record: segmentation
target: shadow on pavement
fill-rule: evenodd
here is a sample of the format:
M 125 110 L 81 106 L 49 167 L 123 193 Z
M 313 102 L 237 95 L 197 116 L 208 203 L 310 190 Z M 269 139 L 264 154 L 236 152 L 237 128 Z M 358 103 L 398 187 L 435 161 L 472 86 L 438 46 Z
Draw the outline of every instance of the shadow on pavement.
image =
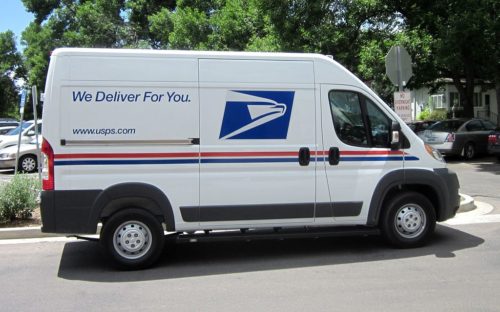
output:
M 163 256 L 154 268 L 140 271 L 117 271 L 108 264 L 97 243 L 84 241 L 66 243 L 62 253 L 58 276 L 63 279 L 102 282 L 145 281 L 249 272 L 332 265 L 401 259 L 433 255 L 439 258 L 455 257 L 456 251 L 475 247 L 483 243 L 484 239 L 438 224 L 435 236 L 426 247 L 411 249 L 394 249 L 387 246 L 380 237 L 366 237 L 307 239 L 258 241 L 250 242 L 201 243 L 174 245 L 167 245 Z

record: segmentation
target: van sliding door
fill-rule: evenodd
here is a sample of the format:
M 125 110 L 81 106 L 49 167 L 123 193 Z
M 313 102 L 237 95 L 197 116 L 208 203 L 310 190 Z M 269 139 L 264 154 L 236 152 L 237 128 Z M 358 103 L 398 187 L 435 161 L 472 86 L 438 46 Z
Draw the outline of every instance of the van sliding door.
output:
M 200 223 L 211 228 L 234 226 L 249 227 L 288 223 L 306 223 L 313 222 L 315 198 L 315 177 L 316 163 L 313 156 L 316 151 L 314 86 L 312 64 L 305 61 L 233 60 L 201 59 L 199 63 L 200 81 L 200 196 L 199 219 Z M 197 207 L 183 207 L 184 213 Z

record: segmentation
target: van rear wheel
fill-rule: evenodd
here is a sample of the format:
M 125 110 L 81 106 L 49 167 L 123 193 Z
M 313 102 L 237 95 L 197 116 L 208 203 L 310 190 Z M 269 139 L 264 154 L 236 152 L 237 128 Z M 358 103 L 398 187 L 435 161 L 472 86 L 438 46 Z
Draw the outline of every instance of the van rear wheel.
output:
M 434 232 L 436 221 L 436 214 L 433 205 L 426 197 L 419 193 L 413 192 L 406 192 L 395 196 L 389 200 L 382 215 L 381 222 L 381 230 L 383 235 L 388 242 L 393 245 L 400 248 L 408 248 L 422 246 Z
M 141 269 L 146 268 L 154 264 L 158 259 L 162 252 L 164 244 L 164 234 L 162 225 L 153 215 L 146 211 L 134 208 L 120 211 L 110 217 L 105 224 L 101 232 L 101 236 L 100 240 L 105 252 L 109 257 L 114 265 L 121 269 Z

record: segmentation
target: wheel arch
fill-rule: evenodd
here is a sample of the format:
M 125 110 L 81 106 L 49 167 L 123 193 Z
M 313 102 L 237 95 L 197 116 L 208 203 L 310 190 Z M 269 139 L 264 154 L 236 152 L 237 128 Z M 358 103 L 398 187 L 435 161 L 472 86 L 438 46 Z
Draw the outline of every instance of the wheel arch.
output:
M 166 225 L 167 231 L 175 231 L 175 222 L 171 204 L 164 192 L 155 186 L 149 184 L 137 182 L 123 183 L 114 185 L 104 190 L 99 194 L 94 203 L 90 220 L 103 220 L 117 212 L 127 208 L 138 208 L 146 210 L 155 216 L 161 218 Z
M 367 225 L 372 226 L 377 226 L 385 203 L 396 194 L 403 191 L 413 191 L 421 194 L 428 198 L 435 210 L 437 220 L 442 221 L 446 216 L 443 212 L 447 204 L 445 196 L 447 189 L 439 175 L 433 171 L 421 169 L 411 169 L 407 170 L 398 170 L 389 173 L 380 180 L 373 194 L 367 219 Z

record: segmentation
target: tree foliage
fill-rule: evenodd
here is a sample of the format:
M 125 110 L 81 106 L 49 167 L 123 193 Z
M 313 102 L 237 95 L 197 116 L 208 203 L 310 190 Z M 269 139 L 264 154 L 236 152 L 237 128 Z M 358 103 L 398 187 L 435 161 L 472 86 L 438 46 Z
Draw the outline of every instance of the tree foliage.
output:
M 473 99 L 474 87 L 479 83 L 478 79 L 494 79 L 495 73 L 491 68 L 498 70 L 499 59 L 498 54 L 498 32 L 500 31 L 498 19 L 498 2 L 490 0 L 479 1 L 475 0 L 450 0 L 430 1 L 408 0 L 389 0 L 388 2 L 392 7 L 394 11 L 401 13 L 404 20 L 405 32 L 413 32 L 423 37 L 428 37 L 430 52 L 419 71 L 427 70 L 429 74 L 424 76 L 429 80 L 441 77 L 452 78 L 454 83 L 460 94 L 460 100 L 464 110 L 464 116 L 473 117 Z
M 313 52 L 331 55 L 375 89 L 383 98 L 390 99 L 394 88 L 385 76 L 384 58 L 391 46 L 398 44 L 406 47 L 414 61 L 414 75 L 409 86 L 415 88 L 424 85 L 433 85 L 437 78 L 448 77 L 453 79 L 462 96 L 467 115 L 471 113 L 473 88 L 479 78 L 494 80 L 500 84 L 498 3 L 494 0 L 444 0 L 440 1 L 420 0 L 279 0 L 273 1 L 257 0 L 22 0 L 26 8 L 35 15 L 35 20 L 27 27 L 22 36 L 29 82 L 40 87 L 44 85 L 50 51 L 58 47 L 124 47 L 154 49 L 188 49 Z
M 0 116 L 9 116 L 13 117 L 17 115 L 16 111 L 18 99 L 18 91 L 15 82 L 18 78 L 23 78 L 25 74 L 21 55 L 17 50 L 14 33 L 10 30 L 5 32 L 0 33 Z

